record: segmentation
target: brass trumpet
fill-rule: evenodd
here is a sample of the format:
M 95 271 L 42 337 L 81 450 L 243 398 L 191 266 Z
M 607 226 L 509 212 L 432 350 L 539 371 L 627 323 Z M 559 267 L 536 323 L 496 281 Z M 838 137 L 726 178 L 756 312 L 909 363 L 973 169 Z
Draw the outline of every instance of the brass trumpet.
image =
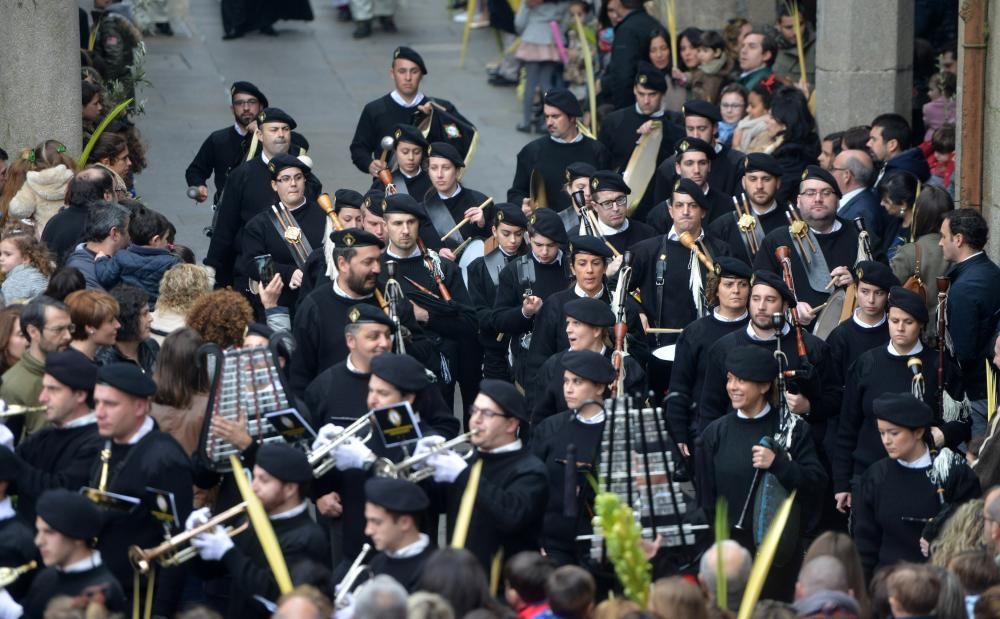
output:
M 0 567 L 0 590 L 14 583 L 24 574 L 37 568 L 38 565 L 36 561 L 32 561 L 17 567 Z
M 0 419 L 35 413 L 43 413 L 46 411 L 47 407 L 43 405 L 35 406 L 11 405 L 0 404 Z
M 154 562 L 162 566 L 177 566 L 197 556 L 197 550 L 188 544 L 194 537 L 247 512 L 247 503 L 244 501 L 216 515 L 203 524 L 179 534 L 169 538 L 155 548 L 143 549 L 136 545 L 131 546 L 128 551 L 128 557 L 134 568 L 140 574 L 148 573 Z M 226 528 L 226 532 L 230 537 L 234 537 L 248 528 L 249 519 L 238 526 Z
M 368 443 L 371 439 L 374 431 L 370 420 L 371 411 L 353 422 L 333 439 L 322 444 L 308 455 L 308 461 L 314 473 L 314 478 L 320 478 L 335 467 L 336 461 L 332 454 L 335 449 L 350 438 L 357 438 L 364 443 Z M 363 437 L 355 436 L 360 434 L 367 426 L 367 433 Z
M 414 468 L 418 465 L 422 464 L 430 457 L 448 450 L 454 451 L 465 460 L 470 459 L 476 450 L 469 440 L 479 431 L 473 430 L 430 448 L 428 452 L 408 458 L 396 463 L 384 457 L 377 459 L 373 466 L 373 471 L 376 476 L 397 479 L 403 479 L 416 483 L 425 480 L 433 475 L 433 467 L 425 466 L 421 468 Z
M 345 608 L 348 604 L 348 596 L 354 588 L 355 584 L 361 576 L 370 570 L 369 566 L 363 563 L 372 549 L 371 544 L 365 543 L 360 552 L 351 565 L 343 578 L 339 584 L 338 590 L 334 602 L 334 607 L 338 610 Z

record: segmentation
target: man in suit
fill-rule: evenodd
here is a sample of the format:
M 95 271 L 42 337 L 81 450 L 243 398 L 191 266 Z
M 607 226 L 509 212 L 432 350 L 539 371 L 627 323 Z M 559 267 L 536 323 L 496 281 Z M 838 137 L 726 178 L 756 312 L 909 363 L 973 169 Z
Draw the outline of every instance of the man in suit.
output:
M 845 220 L 850 221 L 858 217 L 863 219 L 868 231 L 875 236 L 881 238 L 883 234 L 886 214 L 877 197 L 869 188 L 875 173 L 874 165 L 870 156 L 862 150 L 844 150 L 834 158 L 833 165 L 830 171 L 844 196 L 840 199 L 837 216 Z

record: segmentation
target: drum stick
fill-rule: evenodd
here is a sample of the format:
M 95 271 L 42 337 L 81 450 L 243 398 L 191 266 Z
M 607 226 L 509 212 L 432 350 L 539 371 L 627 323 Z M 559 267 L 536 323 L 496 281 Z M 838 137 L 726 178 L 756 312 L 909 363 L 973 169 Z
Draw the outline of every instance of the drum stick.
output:
M 816 306 L 812 308 L 813 312 L 818 312 L 828 306 L 830 302 L 828 301 L 820 305 Z
M 684 329 L 676 328 L 661 328 L 649 327 L 646 331 L 646 333 L 655 334 L 671 334 L 682 333 Z
M 835 284 L 836 280 L 835 279 L 831 279 L 825 287 L 824 289 L 826 290 L 830 290 Z
M 441 241 L 443 242 L 463 226 L 471 221 L 471 218 L 466 217 L 441 237 Z M 481 211 L 493 202 L 493 198 L 491 197 L 486 199 L 483 203 L 476 207 Z

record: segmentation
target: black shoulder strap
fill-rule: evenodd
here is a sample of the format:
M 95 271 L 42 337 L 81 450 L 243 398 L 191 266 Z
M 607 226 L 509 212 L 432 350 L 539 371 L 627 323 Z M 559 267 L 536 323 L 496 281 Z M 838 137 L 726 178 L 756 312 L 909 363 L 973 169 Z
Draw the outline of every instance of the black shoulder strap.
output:
M 664 234 L 661 239 L 661 243 L 655 266 L 655 281 L 654 283 L 656 288 L 655 297 L 656 301 L 655 305 L 656 315 L 651 322 L 658 326 L 661 318 L 663 303 L 664 282 L 666 267 L 668 234 Z

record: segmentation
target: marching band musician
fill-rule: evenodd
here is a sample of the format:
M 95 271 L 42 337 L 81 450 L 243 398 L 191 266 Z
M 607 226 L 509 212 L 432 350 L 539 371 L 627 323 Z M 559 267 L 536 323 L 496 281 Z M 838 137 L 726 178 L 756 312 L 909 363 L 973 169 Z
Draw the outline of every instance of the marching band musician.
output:
M 262 505 L 270 521 L 289 572 L 300 577 L 318 578 L 314 570 L 305 570 L 302 566 L 329 565 L 330 553 L 325 534 L 310 516 L 307 486 L 314 476 L 305 453 L 285 443 L 267 443 L 258 448 L 252 478 L 252 490 Z M 231 579 L 227 617 L 267 617 L 271 615 L 256 598 L 274 601 L 281 595 L 265 556 L 264 551 L 254 531 L 246 530 L 233 539 L 221 524 L 212 529 L 198 534 L 190 541 L 202 561 L 219 563 L 199 566 L 207 574 L 221 568 Z M 206 506 L 191 513 L 186 520 L 186 529 L 190 530 L 209 521 L 212 516 Z
M 716 500 L 722 496 L 728 503 L 729 525 L 734 527 L 733 534 L 741 544 L 753 550 L 760 541 L 759 533 L 770 525 L 763 507 L 756 509 L 755 502 L 767 503 L 757 494 L 769 492 L 766 482 L 754 483 L 754 477 L 770 474 L 787 494 L 799 490 L 793 511 L 809 509 L 810 502 L 803 493 L 826 484 L 827 476 L 818 456 L 808 423 L 798 419 L 788 433 L 787 442 L 780 439 L 784 424 L 796 421 L 793 412 L 786 419 L 775 388 L 779 365 L 768 349 L 744 345 L 729 348 L 725 357 L 726 389 L 730 407 L 735 411 L 712 422 L 703 430 L 696 450 L 699 504 L 709 513 L 714 512 Z M 782 537 L 784 543 L 776 557 L 763 594 L 776 599 L 789 599 L 802 553 L 802 532 L 786 529 Z M 803 513 L 799 520 L 807 523 L 810 519 Z M 743 505 L 749 505 L 746 514 L 741 513 Z
M 396 167 L 392 171 L 392 183 L 397 193 L 409 194 L 419 200 L 432 188 L 432 183 L 427 171 L 427 156 L 429 144 L 419 129 L 410 124 L 397 124 L 393 132 L 394 144 L 393 149 Z M 380 178 L 375 177 L 371 189 L 385 192 L 386 187 Z M 379 200 L 384 196 L 379 196 Z
M 491 315 L 501 272 L 506 265 L 526 251 L 524 237 L 529 221 L 518 206 L 508 203 L 496 204 L 495 213 L 491 230 L 495 244 L 495 248 L 472 261 L 467 268 L 468 288 L 470 298 L 479 318 L 479 343 L 483 350 L 483 377 L 488 378 L 511 380 L 510 367 L 507 358 L 507 351 L 510 345 L 510 335 L 499 332 L 492 326 Z
M 627 217 L 630 188 L 619 173 L 605 170 L 594 172 L 590 182 L 590 186 L 598 236 L 617 250 L 618 254 L 623 254 L 628 249 L 640 241 L 656 236 L 655 230 L 647 224 Z M 609 276 L 616 275 L 621 262 L 617 260 L 610 270 Z M 571 237 L 580 236 L 578 229 Z
M 385 193 L 383 189 L 372 189 L 367 192 L 362 203 L 362 229 L 372 234 L 384 243 L 386 242 L 385 223 L 383 209 L 383 204 Z
M 542 546 L 546 554 L 557 566 L 578 564 L 581 558 L 576 539 L 577 535 L 591 533 L 589 524 L 592 517 L 594 496 L 584 475 L 588 472 L 595 476 L 606 416 L 603 404 L 609 386 L 615 381 L 616 373 L 609 358 L 600 353 L 585 349 L 569 351 L 559 356 L 560 366 L 563 370 L 562 389 L 567 408 L 542 420 L 536 419 L 532 425 L 531 450 L 545 465 L 548 476 L 548 495 L 542 532 Z M 571 466 L 578 472 L 576 487 L 571 490 L 565 487 L 567 468 Z M 567 514 L 565 502 L 571 495 L 579 504 Z M 573 461 L 568 462 L 571 444 Z
M 306 261 L 302 282 L 298 295 L 298 303 L 318 287 L 328 285 L 332 282 L 331 275 L 335 275 L 336 269 L 332 262 L 332 258 L 328 256 L 326 241 L 336 228 L 330 218 L 325 216 L 325 226 L 321 243 L 314 246 Z M 349 189 L 337 189 L 334 194 L 333 207 L 341 228 L 363 228 L 363 211 L 364 197 L 359 192 Z
M 544 182 L 545 194 L 548 202 L 547 206 L 557 212 L 570 208 L 570 196 L 562 191 L 566 166 L 575 162 L 592 164 L 596 169 L 607 169 L 610 165 L 610 154 L 602 144 L 593 138 L 585 136 L 578 128 L 578 119 L 583 116 L 583 111 L 576 97 L 568 89 L 556 88 L 543 93 L 543 113 L 548 134 L 529 143 L 518 152 L 514 178 L 507 194 L 507 201 L 521 205 L 527 212 L 540 206 L 531 202 L 533 173 L 539 174 Z
M 278 198 L 278 208 L 291 216 L 292 222 L 284 221 L 284 214 L 280 218 L 269 208 L 258 213 L 244 225 L 240 258 L 237 264 L 237 282 L 246 278 L 260 280 L 254 257 L 270 254 L 276 271 L 281 276 L 284 286 L 278 301 L 279 305 L 288 308 L 293 318 L 304 276 L 305 261 L 315 248 L 321 247 L 327 218 L 319 204 L 305 196 L 305 182 L 311 168 L 296 157 L 279 153 L 266 164 L 271 176 L 271 186 Z M 257 295 L 246 293 L 252 304 L 256 301 Z M 303 251 L 301 257 L 296 259 L 296 251 Z M 297 249 L 292 245 L 299 245 L 303 250 Z
M 559 216 L 563 219 L 567 233 L 572 236 L 579 233 L 581 221 L 578 211 L 579 206 L 573 196 L 578 191 L 583 193 L 583 208 L 589 208 L 591 201 L 590 180 L 596 172 L 594 166 L 588 163 L 580 162 L 573 162 L 566 166 L 565 173 L 565 183 L 562 188 L 570 197 L 572 207 L 559 212 Z
M 191 511 L 193 482 L 191 465 L 186 452 L 170 435 L 159 430 L 155 421 L 149 414 L 150 400 L 157 388 L 153 380 L 136 365 L 129 363 L 116 363 L 99 367 L 94 394 L 98 431 L 107 444 L 91 470 L 91 488 L 140 499 L 145 503 L 148 487 L 173 494 L 178 517 L 183 521 Z M 132 569 L 127 554 L 129 546 L 136 544 L 143 548 L 155 546 L 163 540 L 164 526 L 142 505 L 126 511 L 111 507 L 106 510 L 97 548 L 107 566 L 124 588 L 129 601 L 146 592 L 134 590 Z M 159 571 L 153 602 L 153 614 L 167 616 L 173 614 L 183 583 L 183 572 L 176 567 Z
M 343 228 L 362 228 L 363 223 L 362 210 L 364 200 L 364 196 L 355 190 L 342 188 L 335 191 L 333 204 L 335 212 Z
M 569 254 L 570 270 L 575 280 L 574 286 L 550 295 L 546 300 L 536 318 L 526 363 L 527 376 L 532 377 L 527 386 L 537 385 L 538 371 L 551 356 L 569 346 L 565 325 L 564 306 L 575 299 L 588 298 L 597 299 L 606 304 L 610 304 L 610 294 L 605 283 L 605 276 L 612 253 L 602 240 L 593 236 L 580 236 L 569 241 Z
M 487 379 L 480 382 L 480 391 L 472 406 L 469 430 L 475 432 L 470 441 L 476 450 L 468 462 L 452 451 L 434 454 L 427 459 L 426 465 L 433 468 L 433 478 L 445 506 L 448 517 L 448 536 L 452 537 L 460 505 L 472 467 L 481 461 L 482 469 L 465 546 L 479 561 L 488 574 L 499 551 L 502 560 L 525 550 L 539 550 L 538 537 L 543 525 L 543 513 L 548 489 L 545 466 L 518 438 L 522 424 L 529 424 L 529 419 L 525 399 L 512 383 Z M 440 436 L 422 439 L 414 455 L 418 456 L 443 440 Z
M 813 308 L 826 302 L 829 296 L 829 285 L 831 278 L 838 287 L 848 286 L 853 280 L 851 272 L 857 261 L 860 240 L 858 231 L 852 223 L 838 219 L 836 213 L 842 193 L 836 181 L 829 172 L 816 165 L 809 165 L 803 172 L 799 186 L 797 210 L 805 224 L 801 236 L 792 232 L 794 224 L 778 228 L 766 236 L 753 263 L 755 270 L 766 270 L 781 274 L 781 267 L 775 255 L 775 249 L 782 245 L 793 248 L 791 261 L 794 284 L 798 299 L 798 313 L 801 323 L 806 326 L 812 323 L 818 313 Z
M 567 406 L 564 394 L 564 376 L 563 359 L 573 352 L 588 350 L 610 359 L 615 350 L 608 346 L 608 331 L 615 323 L 615 318 L 607 302 L 587 297 L 570 300 L 563 306 L 564 322 L 564 333 L 568 340 L 568 348 L 552 355 L 545 361 L 535 379 L 533 390 L 528 395 L 531 402 L 531 427 L 560 411 L 565 411 Z M 626 377 L 624 395 L 645 392 L 645 373 L 638 361 L 632 355 L 624 356 Z
M 725 215 L 733 210 L 732 197 L 713 187 L 709 181 L 716 152 L 710 143 L 695 137 L 684 137 L 675 144 L 676 174 L 677 179 L 689 179 L 702 191 L 705 211 L 705 223 L 708 224 Z M 653 206 L 647 217 L 647 221 L 657 232 L 668 230 L 672 222 L 673 213 L 670 201 L 661 201 Z
M 387 574 L 401 584 L 411 593 L 417 590 L 424 565 L 437 548 L 427 533 L 422 532 L 422 527 L 426 525 L 426 511 L 429 506 L 429 498 L 420 486 L 410 481 L 386 478 L 370 478 L 365 483 L 365 535 L 371 539 L 377 552 L 367 564 L 372 576 Z
M 122 613 L 126 611 L 125 595 L 119 582 L 103 562 L 101 553 L 93 548 L 101 528 L 101 515 L 99 509 L 79 493 L 65 489 L 48 490 L 37 500 L 37 516 L 34 522 L 37 532 L 35 543 L 45 568 L 36 575 L 22 601 L 20 612 L 11 603 L 5 592 L 0 593 L 0 616 L 12 618 L 40 619 L 46 615 L 46 609 L 52 599 L 59 596 L 77 597 L 81 596 L 102 600 L 104 608 L 113 613 Z
M 32 519 L 25 518 L 15 510 L 15 503 L 11 495 L 11 482 L 1 478 L 5 476 L 0 476 L 0 568 L 19 568 L 38 558 L 33 538 Z M 7 585 L 8 593 L 16 600 L 21 600 L 31 583 L 31 574 L 27 573 L 15 582 Z M 13 449 L 13 433 L 4 425 L 0 423 L 0 449 L 9 450 Z M 2 596 L 4 588 L 0 588 L 0 617 L 4 617 L 3 608 L 5 601 Z
M 74 349 L 47 354 L 39 402 L 46 407 L 45 420 L 50 425 L 29 436 L 19 444 L 15 452 L 0 444 L 0 479 L 11 481 L 10 494 L 18 495 L 18 514 L 27 523 L 33 523 L 35 515 L 35 503 L 45 490 L 63 488 L 75 491 L 88 482 L 91 465 L 97 457 L 102 444 L 92 407 L 97 368 L 85 355 Z
M 464 159 L 453 145 L 443 142 L 433 142 L 428 148 L 428 172 L 433 187 L 422 196 L 423 203 L 435 232 L 436 244 L 427 243 L 429 247 L 441 250 L 442 256 L 454 260 L 455 256 L 453 252 L 467 238 L 489 238 L 490 232 L 486 223 L 492 220 L 493 207 L 478 208 L 488 199 L 486 195 L 466 187 L 459 181 L 461 169 L 465 167 Z M 469 220 L 442 242 L 440 238 L 457 224 L 465 220 Z
M 713 221 L 709 227 L 712 234 L 728 243 L 733 254 L 748 264 L 753 264 L 755 249 L 760 247 L 767 234 L 786 224 L 785 210 L 778 205 L 776 197 L 781 185 L 782 166 L 772 155 L 765 153 L 751 153 L 744 157 L 740 166 L 742 177 L 740 183 L 742 192 L 738 192 L 736 198 L 745 207 L 744 212 L 748 209 L 753 223 L 746 232 L 742 229 L 743 219 L 738 211 L 733 210 Z M 753 248 L 747 235 L 753 235 Z
M 535 318 L 543 306 L 544 301 L 556 292 L 566 289 L 569 282 L 562 248 L 568 241 L 562 220 L 556 212 L 547 208 L 538 210 L 528 217 L 529 252 L 510 261 L 500 273 L 493 310 L 490 320 L 495 330 L 511 337 L 510 348 L 514 366 L 514 381 L 523 386 L 529 384 L 524 368 Z
M 930 407 L 909 393 L 884 393 L 872 403 L 882 443 L 887 455 L 870 466 L 860 479 L 858 495 L 853 502 L 853 536 L 868 581 L 878 567 L 903 561 L 922 562 L 926 556 L 922 553 L 922 544 L 933 540 L 932 532 L 949 511 L 949 507 L 980 496 L 981 491 L 978 479 L 963 457 L 945 448 L 935 458 L 928 447 L 928 429 L 934 424 L 934 414 Z
M 717 297 L 718 303 L 710 315 L 699 319 L 686 326 L 677 341 L 674 365 L 671 372 L 669 394 L 665 407 L 666 422 L 684 458 L 690 457 L 692 442 L 698 431 L 696 417 L 708 360 L 708 350 L 721 337 L 737 330 L 745 329 L 749 318 L 748 306 L 750 291 L 751 270 L 747 265 L 735 257 L 721 256 L 716 259 L 717 273 L 719 279 Z
M 896 285 L 888 294 L 888 345 L 883 342 L 858 356 L 847 377 L 837 437 L 837 448 L 833 456 L 835 498 L 839 509 L 845 513 L 851 505 L 851 498 L 858 479 L 873 463 L 885 456 L 886 452 L 878 437 L 873 403 L 884 393 L 919 393 L 919 397 L 930 407 L 936 407 L 938 387 L 937 379 L 938 357 L 937 351 L 923 346 L 919 335 L 929 319 L 925 303 L 916 293 Z M 953 449 L 970 438 L 970 426 L 960 421 L 947 422 L 935 418 L 926 430 L 934 448 L 947 446 Z M 955 370 L 948 366 L 945 371 L 948 392 L 960 391 Z

